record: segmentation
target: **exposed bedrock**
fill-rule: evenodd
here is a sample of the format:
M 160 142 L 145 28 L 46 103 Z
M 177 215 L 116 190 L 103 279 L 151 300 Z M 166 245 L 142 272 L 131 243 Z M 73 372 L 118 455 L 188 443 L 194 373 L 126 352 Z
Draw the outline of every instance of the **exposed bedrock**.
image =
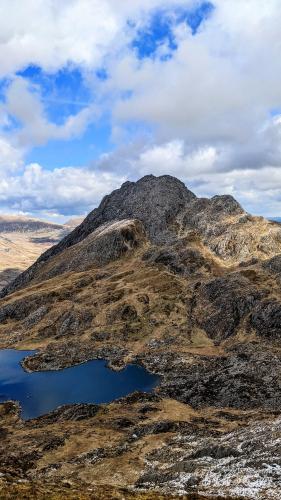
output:
M 229 349 L 225 357 L 198 357 L 196 361 L 189 366 L 175 364 L 172 371 L 165 376 L 159 390 L 159 394 L 177 399 L 196 408 L 213 406 L 218 407 L 230 407 L 240 409 L 247 409 L 262 408 L 266 410 L 281 411 L 281 361 L 279 353 L 267 352 L 263 345 L 254 344 L 242 345 Z
M 105 198 L 77 229 L 40 257 L 38 261 L 4 290 L 0 304 L 0 346 L 37 351 L 24 359 L 22 365 L 27 371 L 57 370 L 98 358 L 107 360 L 110 368 L 118 370 L 131 363 L 137 363 L 159 376 L 159 384 L 152 394 L 135 393 L 106 405 L 76 405 L 59 408 L 50 414 L 28 422 L 21 422 L 18 405 L 11 402 L 0 405 L 0 473 L 23 479 L 63 481 L 93 489 L 99 484 L 134 488 L 157 489 L 155 498 L 161 498 L 160 493 L 221 495 L 225 498 L 258 498 L 280 500 L 280 429 L 281 391 L 281 225 L 247 214 L 230 195 L 199 199 L 178 180 L 169 176 L 147 176 L 137 182 L 128 182 Z
M 144 243 L 146 239 L 145 231 L 141 222 L 137 220 L 125 220 L 106 223 L 102 225 L 78 243 L 68 248 L 63 252 L 63 256 L 57 254 L 49 261 L 40 260 L 23 273 L 14 281 L 3 290 L 4 295 L 20 288 L 24 287 L 31 282 L 43 281 L 67 272 L 78 272 L 83 271 L 92 266 L 102 267 L 110 262 L 120 258 L 129 252 L 134 250 Z

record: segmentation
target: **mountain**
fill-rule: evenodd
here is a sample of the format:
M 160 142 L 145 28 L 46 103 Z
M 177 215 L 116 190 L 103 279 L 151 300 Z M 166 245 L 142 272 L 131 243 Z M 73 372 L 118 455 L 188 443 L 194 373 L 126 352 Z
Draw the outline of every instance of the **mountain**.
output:
M 281 223 L 281 217 L 274 217 L 270 218 L 270 220 L 271 220 Z
M 48 268 L 47 263 L 51 261 L 53 270 L 55 261 L 59 263 L 59 268 L 63 273 L 73 258 L 64 258 L 63 252 L 81 242 L 88 243 L 88 238 L 95 240 L 99 233 L 98 229 L 114 221 L 120 221 L 136 219 L 142 223 L 150 241 L 159 246 L 169 244 L 170 249 L 175 242 L 180 241 L 192 231 L 196 231 L 198 236 L 205 248 L 210 250 L 218 257 L 225 261 L 237 263 L 244 259 L 269 257 L 280 251 L 280 226 L 261 217 L 253 217 L 246 213 L 235 199 L 230 196 L 216 196 L 211 199 L 198 198 L 180 181 L 170 176 L 163 176 L 158 178 L 153 176 L 145 176 L 136 183 L 127 182 L 119 189 L 104 198 L 99 207 L 91 212 L 80 225 L 58 243 L 41 255 L 37 262 L 6 289 L 5 294 L 20 288 L 35 279 L 39 280 L 43 270 Z M 80 263 L 81 269 L 86 267 L 90 264 L 87 259 L 81 259 Z M 54 276 L 58 271 L 52 270 Z M 87 258 L 91 255 L 87 251 Z
M 71 224 L 61 225 L 22 216 L 0 215 L 0 289 L 5 286 L 18 275 L 27 268 L 45 251 L 51 246 L 58 242 L 75 227 L 74 220 Z M 78 224 L 82 220 L 76 220 Z
M 64 226 L 72 229 L 72 230 L 82 223 L 84 219 L 84 217 L 80 216 L 82 217 L 74 217 L 68 220 L 64 223 Z
M 119 370 L 129 363 L 138 363 L 162 377 L 153 394 L 136 393 L 107 405 L 78 405 L 62 407 L 50 414 L 27 422 L 20 421 L 18 407 L 11 403 L 0 406 L 0 428 L 6 428 L 5 437 L 0 444 L 0 473 L 38 483 L 38 488 L 67 483 L 73 490 L 77 489 L 87 497 L 88 488 L 94 489 L 96 499 L 107 486 L 114 489 L 113 496 L 131 494 L 136 498 L 144 490 L 170 497 L 172 493 L 205 497 L 278 499 L 280 494 L 281 372 L 281 224 L 247 214 L 237 201 L 229 195 L 199 198 L 177 179 L 170 176 L 147 176 L 136 182 L 128 182 L 102 200 L 101 205 L 90 213 L 81 224 L 54 246 L 46 250 L 33 265 L 3 289 L 0 304 L 0 348 L 36 349 L 36 353 L 26 358 L 23 364 L 27 371 L 56 370 L 97 358 L 107 359 L 113 369 Z M 123 489 L 128 486 L 133 489 L 130 494 Z

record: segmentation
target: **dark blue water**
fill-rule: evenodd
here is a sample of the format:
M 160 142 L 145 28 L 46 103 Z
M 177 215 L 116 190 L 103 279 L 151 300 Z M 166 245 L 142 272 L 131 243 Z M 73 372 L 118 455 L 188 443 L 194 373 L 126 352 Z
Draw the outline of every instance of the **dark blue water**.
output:
M 158 384 L 158 377 L 149 373 L 142 367 L 135 365 L 128 365 L 124 370 L 117 372 L 110 370 L 102 360 L 94 360 L 87 363 L 62 370 L 30 373 L 25 373 L 19 362 L 25 357 L 35 353 L 32 351 L 0 350 L 0 402 L 15 400 L 20 402 L 22 409 L 22 419 L 29 419 L 45 414 L 63 404 L 84 403 L 106 403 L 127 395 L 137 390 L 149 392 Z

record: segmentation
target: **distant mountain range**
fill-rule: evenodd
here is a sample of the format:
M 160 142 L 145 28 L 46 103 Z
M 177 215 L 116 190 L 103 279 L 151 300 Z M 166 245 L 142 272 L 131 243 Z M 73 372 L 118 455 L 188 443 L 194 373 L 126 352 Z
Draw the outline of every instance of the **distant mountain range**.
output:
M 84 219 L 81 218 L 73 219 L 63 225 L 48 222 L 37 219 L 22 216 L 0 215 L 0 289 L 17 276 L 21 272 L 31 265 L 39 256 L 51 246 L 57 243 L 70 232 L 78 224 Z

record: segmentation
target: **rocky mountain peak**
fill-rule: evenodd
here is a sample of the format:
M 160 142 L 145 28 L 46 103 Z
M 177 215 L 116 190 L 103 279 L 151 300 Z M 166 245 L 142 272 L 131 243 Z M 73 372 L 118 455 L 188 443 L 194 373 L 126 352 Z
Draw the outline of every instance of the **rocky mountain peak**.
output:
M 83 222 L 57 244 L 45 251 L 36 262 L 1 292 L 2 296 L 26 286 L 31 282 L 42 279 L 55 274 L 62 274 L 66 269 L 74 271 L 101 262 L 102 253 L 110 255 L 113 261 L 123 255 L 128 243 L 117 222 L 124 221 L 130 225 L 140 224 L 144 237 L 137 237 L 138 245 L 145 240 L 151 245 L 166 248 L 170 258 L 170 248 L 187 237 L 189 241 L 193 232 L 206 250 L 226 261 L 238 262 L 253 257 L 269 258 L 280 252 L 280 228 L 261 218 L 250 217 L 231 195 L 221 195 L 210 198 L 198 198 L 178 179 L 169 175 L 160 176 L 148 175 L 135 182 L 126 182 L 118 189 L 104 197 L 99 206 L 86 217 Z M 110 227 L 111 236 L 99 238 L 99 230 L 104 227 Z M 78 250 L 81 262 L 78 264 L 74 255 Z M 189 261 L 189 257 L 185 255 L 184 260 Z M 115 252 L 116 244 L 120 251 Z M 111 248 L 106 248 L 110 241 Z
M 148 175 L 135 182 L 126 182 L 120 188 L 104 198 L 96 212 L 95 209 L 89 216 L 89 220 L 97 222 L 97 214 L 108 220 L 128 218 L 137 218 L 143 223 L 149 235 L 153 240 L 159 238 L 159 233 L 166 230 L 168 225 L 175 217 L 182 208 L 196 197 L 182 182 L 172 176 L 166 175 L 158 177 L 152 175 Z
M 184 183 L 176 178 L 169 175 L 165 175 L 158 177 L 152 175 L 148 175 L 135 182 L 125 182 L 120 188 L 105 196 L 98 207 L 89 214 L 80 226 L 79 226 L 56 246 L 42 256 L 42 260 L 46 260 L 50 257 L 75 244 L 81 241 L 100 226 L 104 224 L 115 220 L 132 219 L 137 219 L 142 222 L 150 239 L 156 242 L 164 238 L 171 236 L 171 225 L 178 213 L 182 210 L 192 201 L 196 199 L 195 194 L 188 190 Z
M 217 195 L 213 197 L 210 200 L 213 210 L 219 211 L 223 211 L 226 214 L 236 215 L 243 214 L 244 210 L 234 197 L 230 195 Z
M 2 292 L 4 295 L 15 289 L 25 285 L 33 279 L 42 266 L 61 253 L 86 239 L 98 229 L 106 224 L 126 220 L 136 220 L 142 223 L 146 234 L 151 241 L 158 244 L 166 243 L 177 237 L 174 227 L 177 215 L 187 207 L 190 202 L 196 200 L 195 194 L 188 190 L 184 183 L 174 177 L 167 175 L 157 177 L 153 175 L 147 175 L 135 182 L 126 182 L 118 189 L 103 198 L 99 206 L 90 213 L 81 224 L 57 244 L 42 254 L 38 261 Z

